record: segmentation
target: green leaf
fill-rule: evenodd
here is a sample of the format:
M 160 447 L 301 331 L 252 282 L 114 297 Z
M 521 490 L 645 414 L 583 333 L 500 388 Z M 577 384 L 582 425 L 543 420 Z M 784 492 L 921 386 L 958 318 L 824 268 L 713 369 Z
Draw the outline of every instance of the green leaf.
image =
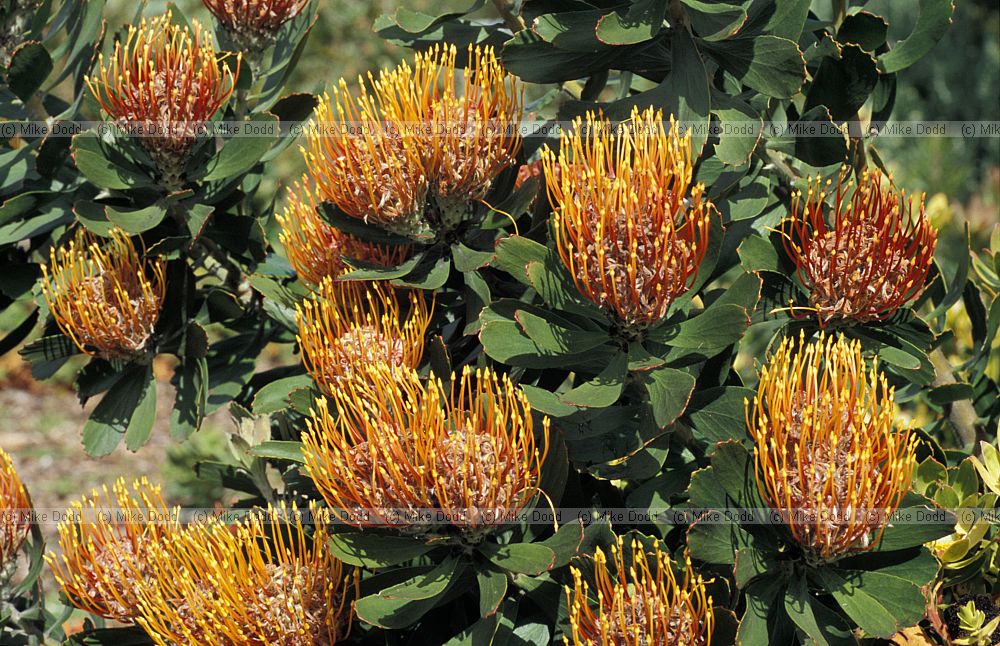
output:
M 532 409 L 553 417 L 565 417 L 581 411 L 579 407 L 568 405 L 561 401 L 558 396 L 545 389 L 523 383 L 520 387 L 528 399 Z
M 175 380 L 176 396 L 170 416 L 170 428 L 172 437 L 180 441 L 184 440 L 199 429 L 205 415 L 208 392 L 208 367 L 204 356 L 195 357 L 184 356 L 175 372 Z
M 941 538 L 951 533 L 956 520 L 954 513 L 936 506 L 929 500 L 913 493 L 907 493 L 895 514 L 901 521 L 885 528 L 880 541 L 876 547 L 877 551 L 886 552 L 912 548 Z
M 676 348 L 698 351 L 707 355 L 714 354 L 726 347 L 735 343 L 741 338 L 749 325 L 749 318 L 745 308 L 733 303 L 725 303 L 718 306 L 711 306 L 701 313 L 675 326 L 665 326 L 651 332 L 650 338 Z
M 692 558 L 711 564 L 728 565 L 734 565 L 739 545 L 746 541 L 746 533 L 735 524 L 727 523 L 695 523 L 688 530 L 686 540 Z
M 806 75 L 805 61 L 796 43 L 790 40 L 769 35 L 764 35 L 753 38 L 738 38 L 715 42 L 703 41 L 701 49 L 717 60 L 722 67 L 732 74 L 745 85 L 770 97 L 779 98 L 789 98 L 798 92 L 805 81 Z
M 459 560 L 452 557 L 447 559 L 430 572 L 413 578 L 405 582 L 384 589 L 376 594 L 364 597 L 358 600 L 355 605 L 356 614 L 362 620 L 379 627 L 394 630 L 405 628 L 416 621 L 432 608 L 457 579 Z
M 742 241 L 738 248 L 738 253 L 741 264 L 745 270 L 753 272 L 767 271 L 775 273 L 782 273 L 782 265 L 778 251 L 769 238 L 758 235 L 750 235 Z
M 277 117 L 267 112 L 254 114 L 252 119 L 238 124 L 243 134 L 231 137 L 208 163 L 202 174 L 196 175 L 195 179 L 206 181 L 226 180 L 246 172 L 259 162 L 261 158 L 274 144 L 279 138 L 279 123 Z
M 664 107 L 681 122 L 696 124 L 691 132 L 693 154 L 698 156 L 707 138 L 710 109 L 710 92 L 708 78 L 703 61 L 689 32 L 685 29 L 675 29 L 671 38 L 671 69 L 661 86 L 665 98 Z
M 797 42 L 802 34 L 804 25 L 809 12 L 811 0 L 754 0 L 748 10 L 749 19 L 746 31 L 752 33 L 770 34 Z
M 879 75 L 875 60 L 870 53 L 863 50 L 857 45 L 848 44 L 841 47 L 839 58 L 829 57 L 823 58 L 806 97 L 804 113 L 820 105 L 827 107 L 834 121 L 840 122 L 853 118 L 875 89 Z
M 564 524 L 549 538 L 538 543 L 552 550 L 555 555 L 555 560 L 552 565 L 552 569 L 561 567 L 569 563 L 572 558 L 577 555 L 584 538 L 584 529 L 582 520 L 578 519 Z
M 588 408 L 601 408 L 609 406 L 615 403 L 621 395 L 628 375 L 627 365 L 628 361 L 626 353 L 617 353 L 611 360 L 603 371 L 593 379 L 577 386 L 560 396 L 560 400 L 573 406 Z
M 646 384 L 655 422 L 661 429 L 672 423 L 684 412 L 695 386 L 695 378 L 687 372 L 667 367 L 662 367 L 649 371 Z
M 103 236 L 107 236 L 112 225 L 116 225 L 128 233 L 135 235 L 149 230 L 160 224 L 167 214 L 167 209 L 161 202 L 141 209 L 125 209 L 88 201 L 79 201 L 74 204 L 74 212 L 87 228 L 96 233 Z
M 608 68 L 612 64 L 628 56 L 633 47 L 645 47 L 645 45 L 610 47 L 598 42 L 593 30 L 588 34 L 579 30 L 566 30 L 567 40 L 574 40 L 574 49 L 570 50 L 560 41 L 559 47 L 546 42 L 533 31 L 525 28 L 504 44 L 502 51 L 502 62 L 506 70 L 516 75 L 523 81 L 533 83 L 555 83 L 578 79 Z M 575 42 L 582 40 L 581 34 L 586 34 L 588 49 L 581 51 L 583 45 Z M 591 12 L 566 12 L 574 14 L 582 14 Z M 536 21 L 536 29 L 541 18 Z
M 32 375 L 37 379 L 44 379 L 50 377 L 65 361 L 68 357 L 80 354 L 80 350 L 69 337 L 60 334 L 40 338 L 26 345 L 20 349 L 19 353 L 23 360 L 30 364 L 32 368 Z
M 909 36 L 886 53 L 880 57 L 880 62 L 887 73 L 897 72 L 908 67 L 924 56 L 941 39 L 951 23 L 951 17 L 955 7 L 951 0 L 920 0 L 918 17 L 913 30 Z
M 624 45 L 640 43 L 650 40 L 662 29 L 668 0 L 636 0 L 629 8 L 628 13 L 624 15 L 613 12 L 602 17 L 597 23 L 596 32 L 597 38 L 603 43 L 613 45 Z
M 496 246 L 494 259 L 491 265 L 509 274 L 524 285 L 530 285 L 527 273 L 527 267 L 529 263 L 535 261 L 544 262 L 549 252 L 545 246 L 522 236 L 510 236 L 500 240 Z
M 831 594 L 846 614 L 872 637 L 888 638 L 903 628 L 916 624 L 924 617 L 926 600 L 918 586 L 901 578 L 876 571 L 842 570 L 825 568 L 815 571 L 814 575 L 827 592 Z
M 967 383 L 953 383 L 935 387 L 927 391 L 926 395 L 929 401 L 938 405 L 943 405 L 963 400 L 969 400 L 973 399 L 975 394 L 972 386 Z
M 11 91 L 20 99 L 26 103 L 38 89 L 53 70 L 53 61 L 45 47 L 39 41 L 27 41 L 17 46 L 10 57 L 10 62 L 7 69 L 7 84 Z
M 739 625 L 736 642 L 738 646 L 761 646 L 765 644 L 780 644 L 793 643 L 794 636 L 782 635 L 788 630 L 780 625 L 783 612 L 782 604 L 778 603 L 784 594 L 786 583 L 781 577 L 768 577 L 756 580 L 744 591 L 746 596 L 746 609 Z
M 604 331 L 599 332 L 571 329 L 550 321 L 524 310 L 519 310 L 514 313 L 514 318 L 528 336 L 533 341 L 540 347 L 554 353 L 568 354 L 585 352 L 608 342 L 608 336 Z
M 84 132 L 74 135 L 71 151 L 74 162 L 81 173 L 89 180 L 99 187 L 116 190 L 154 186 L 152 179 L 138 166 L 113 149 L 106 146 L 94 132 Z
M 484 251 L 478 251 L 470 248 L 459 242 L 452 245 L 452 256 L 454 263 L 456 269 L 461 272 L 472 272 L 488 265 L 493 261 L 496 252 Z
M 540 575 L 553 567 L 556 560 L 556 555 L 553 549 L 542 544 L 522 543 L 516 543 L 501 545 L 490 543 L 483 543 L 477 548 L 488 560 L 506 571 L 534 576 Z
M 330 551 L 339 559 L 350 565 L 375 569 L 392 566 L 411 561 L 429 552 L 434 547 L 415 538 L 357 532 L 335 533 L 329 540 Z
M 155 420 L 155 383 L 150 366 L 131 365 L 123 372 L 121 377 L 109 390 L 95 408 L 83 428 L 83 441 L 86 452 L 94 458 L 110 454 L 124 436 L 128 450 L 136 451 L 147 441 Z
M 605 13 L 599 10 L 587 10 L 582 11 L 551 13 L 538 16 L 534 21 L 531 27 L 533 34 L 561 50 L 577 52 L 597 52 L 607 48 L 607 44 L 603 43 L 598 37 L 597 30 L 602 20 L 606 17 Z M 517 35 L 513 42 L 517 41 Z
M 806 578 L 798 578 L 791 583 L 785 593 L 784 600 L 785 610 L 798 627 L 817 645 L 828 646 L 848 646 L 857 644 L 850 627 L 836 612 L 821 603 L 809 593 Z
M 403 277 L 392 280 L 392 284 L 400 286 L 431 291 L 439 289 L 447 282 L 451 269 L 451 260 L 445 255 L 431 262 L 429 256 L 411 272 Z
M 884 18 L 866 11 L 859 12 L 846 16 L 838 29 L 836 38 L 837 42 L 845 44 L 855 44 L 865 51 L 874 52 L 886 43 L 888 25 Z
M 728 386 L 701 390 L 693 395 L 687 408 L 686 413 L 695 436 L 714 444 L 734 439 L 739 440 L 746 436 L 745 399 L 752 402 L 755 392 L 750 388 Z
M 725 164 L 737 167 L 747 163 L 763 136 L 763 122 L 761 116 L 747 103 L 713 88 L 711 94 L 711 112 L 717 116 L 723 129 L 715 146 L 716 155 Z M 744 131 L 746 122 L 753 122 L 754 134 Z M 731 207 L 731 219 L 737 219 L 732 214 L 737 210 Z M 727 130 L 726 126 L 727 122 L 732 124 Z M 741 124 L 738 128 L 735 123 Z
M 362 219 L 350 216 L 333 204 L 325 201 L 317 209 L 318 214 L 331 225 L 344 232 L 368 241 L 389 245 L 397 245 L 406 244 L 410 242 L 407 238 L 387 231 L 373 224 L 369 224 Z M 401 266 L 409 264 L 410 269 L 415 266 L 422 254 L 417 253 Z
M 251 448 L 250 453 L 256 457 L 289 461 L 299 463 L 304 463 L 303 448 L 302 442 L 294 441 L 267 440 Z
M 255 414 L 264 414 L 273 413 L 290 407 L 289 397 L 292 392 L 304 388 L 310 388 L 314 385 L 311 376 L 305 374 L 287 377 L 270 382 L 261 388 L 255 396 L 252 405 L 252 409 Z
M 495 614 L 506 594 L 508 577 L 505 572 L 488 566 L 476 571 L 479 591 L 479 608 L 481 617 L 489 617 Z
M 703 0 L 680 0 L 687 8 L 685 12 L 695 30 L 701 38 L 707 41 L 715 41 L 727 39 L 735 35 L 744 25 L 747 20 L 747 13 L 745 9 L 737 4 L 722 2 L 707 2 Z

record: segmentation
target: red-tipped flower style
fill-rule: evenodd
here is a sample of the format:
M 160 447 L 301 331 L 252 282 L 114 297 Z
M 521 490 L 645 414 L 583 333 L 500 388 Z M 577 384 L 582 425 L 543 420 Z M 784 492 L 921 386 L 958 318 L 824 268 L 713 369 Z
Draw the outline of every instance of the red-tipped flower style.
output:
M 248 53 L 254 53 L 263 49 L 272 43 L 282 25 L 301 13 L 310 0 L 203 0 L 205 5 L 241 50 Z

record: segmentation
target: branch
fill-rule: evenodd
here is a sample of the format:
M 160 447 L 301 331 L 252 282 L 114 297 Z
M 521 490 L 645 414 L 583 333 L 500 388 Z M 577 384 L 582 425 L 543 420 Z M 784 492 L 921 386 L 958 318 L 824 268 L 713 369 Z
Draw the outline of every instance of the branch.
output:
M 980 437 L 977 431 L 976 424 L 979 418 L 972 404 L 968 400 L 954 401 L 948 405 L 948 418 L 963 448 L 976 447 L 976 440 Z M 935 378 L 931 385 L 939 386 L 958 383 L 953 374 L 951 365 L 940 348 L 937 348 L 930 353 L 929 357 L 935 370 Z
M 503 19 L 506 26 L 515 34 L 527 28 L 526 24 L 521 16 L 515 11 L 516 0 L 492 0 Z

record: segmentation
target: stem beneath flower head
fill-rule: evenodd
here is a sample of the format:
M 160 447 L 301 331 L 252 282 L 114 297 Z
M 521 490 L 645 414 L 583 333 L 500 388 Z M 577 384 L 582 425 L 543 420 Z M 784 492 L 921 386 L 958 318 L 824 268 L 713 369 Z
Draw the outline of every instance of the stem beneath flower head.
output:
M 979 450 L 978 439 L 982 439 L 982 434 L 977 427 L 978 415 L 969 400 L 960 400 L 948 404 L 948 418 L 963 448 L 972 448 L 977 454 Z M 929 357 L 935 370 L 935 377 L 932 383 L 934 387 L 958 383 L 952 371 L 952 366 L 940 348 L 936 348 L 930 353 Z

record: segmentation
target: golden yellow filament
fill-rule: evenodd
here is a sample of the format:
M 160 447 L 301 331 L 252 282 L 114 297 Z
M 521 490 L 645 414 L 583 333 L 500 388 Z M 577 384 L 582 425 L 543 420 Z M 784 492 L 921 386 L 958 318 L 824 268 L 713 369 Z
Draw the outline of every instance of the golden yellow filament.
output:
M 635 332 L 659 322 L 666 314 L 671 303 L 691 288 L 706 252 L 713 207 L 704 197 L 704 185 L 692 185 L 693 169 L 690 134 L 682 137 L 672 119 L 669 129 L 664 127 L 662 112 L 649 108 L 641 112 L 635 107 L 628 122 L 615 126 L 592 112 L 574 122 L 574 129 L 561 135 L 558 154 L 547 148 L 541 152 L 553 214 L 554 235 L 558 252 L 581 294 L 604 310 L 628 331 Z
M 410 291 L 407 295 L 408 311 L 404 319 L 400 295 L 391 286 L 376 282 L 342 281 L 326 278 L 320 284 L 315 293 L 298 308 L 296 314 L 299 328 L 298 341 L 302 349 L 305 366 L 321 389 L 329 395 L 340 389 L 343 380 L 362 373 L 372 364 L 385 363 L 395 368 L 416 368 L 422 356 L 425 336 L 433 307 L 428 305 L 420 292 Z
M 859 342 L 821 335 L 817 342 L 807 343 L 803 334 L 798 340 L 786 338 L 762 372 L 752 411 L 747 404 L 747 424 L 756 442 L 757 483 L 764 501 L 781 513 L 795 541 L 812 561 L 826 561 L 874 547 L 909 486 L 915 461 L 916 436 L 906 431 L 894 432 L 893 390 L 875 364 L 867 366 Z
M 365 241 L 343 232 L 324 221 L 317 212 L 318 202 L 314 189 L 308 179 L 304 178 L 301 184 L 297 182 L 288 189 L 288 201 L 282 213 L 275 215 L 281 230 L 279 237 L 289 261 L 300 279 L 312 285 L 318 285 L 327 277 L 336 277 L 350 269 L 344 259 L 356 261 L 378 266 L 392 266 L 404 261 L 408 251 L 406 246 L 386 246 Z
M 61 329 L 84 353 L 109 359 L 136 359 L 153 349 L 150 342 L 165 297 L 166 285 L 164 273 L 165 265 L 162 259 L 142 260 L 129 235 L 120 229 L 113 228 L 103 246 L 97 237 L 81 228 L 66 246 L 51 249 L 49 266 L 43 265 L 42 293 L 53 317 Z
M 594 558 L 594 592 L 579 569 L 572 567 L 573 586 L 565 588 L 569 606 L 570 636 L 563 637 L 567 646 L 627 646 L 676 645 L 709 646 L 713 627 L 712 598 L 707 594 L 703 577 L 695 574 L 689 559 L 685 557 L 683 581 L 678 582 L 668 555 L 657 544 L 649 554 L 637 538 L 628 542 L 621 536 L 611 548 L 611 562 L 614 567 L 609 569 L 609 560 L 602 549 L 597 549 Z
M 7 576 L 12 573 L 7 568 L 13 568 L 15 556 L 29 534 L 31 525 L 31 505 L 27 490 L 15 470 L 10 456 L 0 447 L 0 587 L 4 584 Z
M 424 385 L 414 371 L 382 365 L 368 369 L 365 381 L 348 380 L 331 396 L 339 414 L 332 416 L 322 398 L 307 421 L 308 433 L 303 437 L 306 469 L 330 507 L 346 512 L 346 522 L 362 527 L 385 526 L 403 528 L 416 533 L 442 533 L 436 523 L 458 527 L 467 537 L 475 538 L 504 524 L 537 497 L 541 464 L 548 450 L 548 418 L 542 420 L 542 447 L 537 446 L 534 424 L 526 397 L 507 379 L 487 369 L 472 371 L 467 366 L 449 390 L 435 379 Z

